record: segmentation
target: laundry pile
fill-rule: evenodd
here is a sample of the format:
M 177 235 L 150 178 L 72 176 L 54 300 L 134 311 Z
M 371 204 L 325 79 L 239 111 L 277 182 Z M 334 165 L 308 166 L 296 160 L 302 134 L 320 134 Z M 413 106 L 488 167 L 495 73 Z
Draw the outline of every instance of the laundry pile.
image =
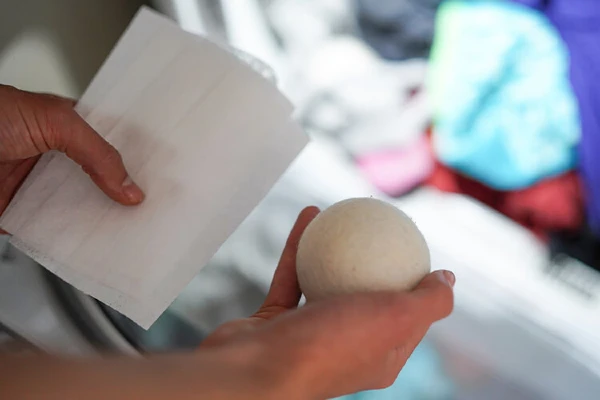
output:
M 357 163 L 371 182 L 388 195 L 397 196 L 422 183 L 444 191 L 469 195 L 522 224 L 545 241 L 561 232 L 580 232 L 600 238 L 600 127 L 600 84 L 595 78 L 600 72 L 600 10 L 594 0 L 447 0 L 438 4 L 427 2 L 435 11 L 435 34 L 432 41 L 425 87 L 430 107 L 430 127 L 407 144 L 377 151 L 369 149 L 356 156 Z M 391 61 L 402 58 L 382 49 L 391 49 L 391 43 L 403 45 L 396 35 L 387 34 L 387 46 L 367 34 L 364 39 L 383 57 Z M 359 21 L 378 17 L 365 1 L 358 4 Z M 396 23 L 411 6 L 412 2 L 396 1 L 393 9 L 397 14 Z
M 449 0 L 438 9 L 434 44 L 430 61 L 430 90 L 433 106 L 432 152 L 437 164 L 427 183 L 444 191 L 463 193 L 473 197 L 515 220 L 549 243 L 551 251 L 565 253 L 596 268 L 600 267 L 597 251 L 600 235 L 600 162 L 597 155 L 600 151 L 600 86 L 596 78 L 600 68 L 600 9 L 595 0 L 525 0 L 503 1 L 477 0 Z
M 577 230 L 583 222 L 583 194 L 574 170 L 578 160 L 576 149 L 581 137 L 579 113 L 577 102 L 568 78 L 569 64 L 568 52 L 558 33 L 544 15 L 535 10 L 505 1 L 467 1 L 447 1 L 439 8 L 436 36 L 430 64 L 430 90 L 434 108 L 432 146 L 437 166 L 428 183 L 444 191 L 465 193 L 496 209 L 532 230 L 542 237 L 550 230 Z
M 368 180 L 387 196 L 397 197 L 423 185 L 472 197 L 519 223 L 549 245 L 551 252 L 565 253 L 600 270 L 600 218 L 600 80 L 600 8 L 595 0 L 454 0 L 417 2 L 409 0 L 374 1 L 356 0 L 354 9 L 359 35 L 371 52 L 370 66 L 385 65 L 391 76 L 406 75 L 399 66 L 422 60 L 422 75 L 405 79 L 402 85 L 396 85 L 382 73 L 371 79 L 388 82 L 380 84 L 398 93 L 399 101 L 389 104 L 386 114 L 375 115 L 345 127 L 336 137 Z M 347 93 L 354 83 L 344 82 L 344 89 Z M 420 17 L 406 19 L 407 14 Z

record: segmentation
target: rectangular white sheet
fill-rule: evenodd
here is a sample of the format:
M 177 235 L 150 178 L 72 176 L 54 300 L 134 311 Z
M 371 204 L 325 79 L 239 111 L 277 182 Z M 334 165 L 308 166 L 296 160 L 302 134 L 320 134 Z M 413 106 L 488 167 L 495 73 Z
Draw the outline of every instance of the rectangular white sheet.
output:
M 13 235 L 11 242 L 61 278 L 127 316 L 146 329 L 152 324 L 207 262 L 263 197 L 307 143 L 307 137 L 291 118 L 292 105 L 273 85 L 232 54 L 211 42 L 183 31 L 171 21 L 142 7 L 78 103 L 77 110 L 86 121 L 120 151 L 130 174 L 146 193 L 146 200 L 139 207 L 122 207 L 107 198 L 77 165 L 60 153 L 48 153 L 43 157 L 0 219 L 0 226 Z

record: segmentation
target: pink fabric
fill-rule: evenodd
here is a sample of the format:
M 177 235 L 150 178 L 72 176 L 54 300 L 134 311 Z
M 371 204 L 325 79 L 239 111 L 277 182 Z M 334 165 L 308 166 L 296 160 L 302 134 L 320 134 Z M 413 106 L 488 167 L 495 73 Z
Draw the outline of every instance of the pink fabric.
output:
M 390 196 L 398 196 L 412 189 L 426 179 L 432 172 L 434 168 L 434 163 L 426 136 L 422 136 L 412 144 L 398 149 L 388 149 L 363 155 L 357 157 L 357 164 L 366 176 L 368 180 L 384 193 Z

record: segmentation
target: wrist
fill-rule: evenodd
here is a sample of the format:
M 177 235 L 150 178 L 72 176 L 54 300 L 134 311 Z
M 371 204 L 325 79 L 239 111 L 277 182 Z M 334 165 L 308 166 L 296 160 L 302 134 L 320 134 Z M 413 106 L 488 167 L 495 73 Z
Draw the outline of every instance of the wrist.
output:
M 193 356 L 197 365 L 194 369 L 199 372 L 195 380 L 195 385 L 203 390 L 203 394 L 206 398 L 227 400 L 243 398 L 248 399 L 259 399 L 263 400 L 284 398 L 292 400 L 299 397 L 292 390 L 293 386 L 291 378 L 287 372 L 287 368 L 283 368 L 275 362 L 268 352 L 262 351 L 258 345 L 249 344 L 241 346 L 228 346 L 220 348 L 203 350 Z

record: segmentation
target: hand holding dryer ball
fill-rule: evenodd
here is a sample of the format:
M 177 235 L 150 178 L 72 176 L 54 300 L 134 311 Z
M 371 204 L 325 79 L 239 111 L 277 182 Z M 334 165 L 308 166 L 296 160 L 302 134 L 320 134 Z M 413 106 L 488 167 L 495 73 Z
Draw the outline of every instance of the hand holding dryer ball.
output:
M 312 301 L 342 294 L 391 290 L 395 291 L 412 290 L 430 271 L 430 260 L 429 249 L 423 236 L 411 219 L 399 209 L 383 201 L 370 198 L 357 198 L 342 201 L 331 206 L 318 215 L 307 227 L 300 240 L 297 255 L 297 273 L 300 286 L 307 300 Z

